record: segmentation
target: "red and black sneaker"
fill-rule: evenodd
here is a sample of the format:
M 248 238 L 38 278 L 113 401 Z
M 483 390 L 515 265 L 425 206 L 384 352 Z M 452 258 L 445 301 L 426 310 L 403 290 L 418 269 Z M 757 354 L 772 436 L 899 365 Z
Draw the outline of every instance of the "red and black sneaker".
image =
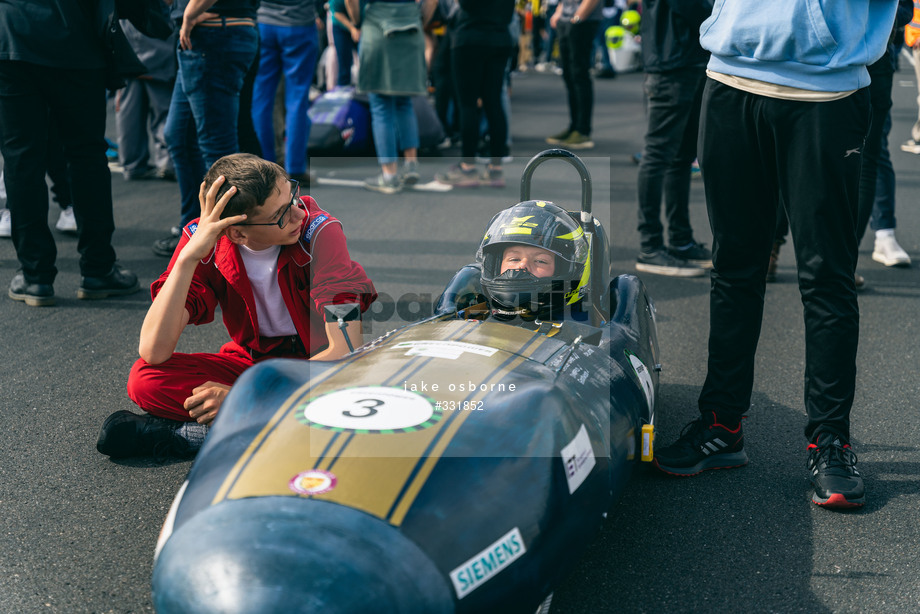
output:
M 834 433 L 822 432 L 808 447 L 808 457 L 806 463 L 814 489 L 812 500 L 817 505 L 828 508 L 843 509 L 862 507 L 865 502 L 865 494 L 864 483 L 856 467 L 857 458 L 850 445 Z
M 741 422 L 733 430 L 718 422 L 714 412 L 707 412 L 684 427 L 678 440 L 674 444 L 654 452 L 654 465 L 660 470 L 671 475 L 685 477 L 697 475 L 705 470 L 734 468 L 748 464 L 748 457 L 743 448 L 743 435 Z

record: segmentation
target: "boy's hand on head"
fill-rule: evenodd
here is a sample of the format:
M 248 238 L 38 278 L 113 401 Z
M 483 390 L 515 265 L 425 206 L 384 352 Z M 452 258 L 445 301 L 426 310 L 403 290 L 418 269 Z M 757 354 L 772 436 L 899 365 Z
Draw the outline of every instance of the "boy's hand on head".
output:
M 193 389 L 193 394 L 185 400 L 184 407 L 192 418 L 201 424 L 210 424 L 215 417 L 223 401 L 230 390 L 231 386 L 209 381 Z
M 202 182 L 199 193 L 199 197 L 201 213 L 197 229 L 183 249 L 182 253 L 199 260 L 206 258 L 214 248 L 218 239 L 232 225 L 243 221 L 247 218 L 245 214 L 219 219 L 229 201 L 237 191 L 236 187 L 231 187 L 217 200 L 217 193 L 225 181 L 225 177 L 221 176 L 206 190 L 206 184 Z

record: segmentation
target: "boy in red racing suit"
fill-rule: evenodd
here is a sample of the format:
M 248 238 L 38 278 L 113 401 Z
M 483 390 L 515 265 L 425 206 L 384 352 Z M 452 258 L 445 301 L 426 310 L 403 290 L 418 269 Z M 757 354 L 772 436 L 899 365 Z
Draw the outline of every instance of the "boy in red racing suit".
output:
M 105 420 L 96 449 L 114 458 L 160 454 L 187 457 L 195 455 L 231 386 L 247 368 L 264 359 L 281 357 L 332 361 L 348 353 L 345 333 L 354 346 L 361 345 L 361 321 L 349 321 L 344 331 L 324 322 L 323 309 L 330 304 L 359 303 L 363 313 L 376 298 L 375 288 L 360 265 L 350 259 L 340 222 L 326 212 L 309 196 L 300 197 L 298 187 L 280 166 L 249 154 L 235 154 L 218 159 L 208 172 L 200 190 L 201 217 L 187 225 L 166 271 L 151 286 L 153 301 L 141 328 L 139 356 L 130 373 L 127 386 L 129 396 L 146 414 L 140 415 L 122 409 Z M 175 353 L 179 338 L 186 325 L 212 322 L 218 304 L 231 340 L 217 353 Z

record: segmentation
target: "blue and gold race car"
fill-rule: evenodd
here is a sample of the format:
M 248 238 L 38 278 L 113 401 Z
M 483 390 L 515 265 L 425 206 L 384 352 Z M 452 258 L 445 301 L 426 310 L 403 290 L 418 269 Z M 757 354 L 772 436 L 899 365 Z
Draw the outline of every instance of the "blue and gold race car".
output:
M 158 543 L 153 579 L 153 599 L 158 612 L 376 612 L 530 612 L 547 605 L 553 589 L 584 551 L 638 462 L 651 460 L 659 361 L 654 308 L 640 279 L 629 274 L 610 278 L 607 235 L 591 213 L 591 181 L 583 162 L 565 150 L 550 150 L 533 158 L 523 173 L 521 204 L 494 218 L 475 263 L 461 268 L 438 301 L 433 317 L 397 329 L 331 363 L 271 359 L 248 370 L 234 387 L 170 510 Z M 519 281 L 535 281 L 523 273 L 498 271 L 490 252 L 523 236 L 557 255 L 555 271 L 568 270 L 570 286 L 551 279 L 523 297 Z M 530 178 L 540 163 L 559 158 L 574 164 L 582 179 L 582 210 L 571 215 L 549 203 L 530 199 Z M 555 221 L 551 233 L 537 222 L 547 210 Z M 342 309 L 332 316 L 343 321 L 351 316 Z

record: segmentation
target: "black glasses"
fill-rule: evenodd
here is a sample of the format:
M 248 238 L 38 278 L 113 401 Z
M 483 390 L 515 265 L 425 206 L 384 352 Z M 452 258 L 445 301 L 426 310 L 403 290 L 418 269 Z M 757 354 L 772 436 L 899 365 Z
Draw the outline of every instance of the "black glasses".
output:
M 282 211 L 276 222 L 260 223 L 237 223 L 236 226 L 278 226 L 281 230 L 286 226 L 291 217 L 291 208 L 294 206 L 301 206 L 299 181 L 291 179 L 292 190 L 291 201 Z

